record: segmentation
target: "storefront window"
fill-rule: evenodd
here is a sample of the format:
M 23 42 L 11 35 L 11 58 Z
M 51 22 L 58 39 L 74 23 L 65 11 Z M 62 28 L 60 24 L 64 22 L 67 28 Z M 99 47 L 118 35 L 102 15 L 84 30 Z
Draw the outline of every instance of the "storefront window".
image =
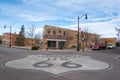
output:
M 56 48 L 56 41 L 49 41 L 47 42 L 48 44 L 48 48 Z

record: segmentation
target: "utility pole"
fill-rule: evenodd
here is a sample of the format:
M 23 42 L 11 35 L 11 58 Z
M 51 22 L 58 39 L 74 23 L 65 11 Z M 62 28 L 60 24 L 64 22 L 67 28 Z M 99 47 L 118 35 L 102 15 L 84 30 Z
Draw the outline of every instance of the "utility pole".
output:
M 78 26 L 77 37 L 77 51 L 81 50 L 80 49 L 79 46 L 80 48 L 79 37 L 80 37 L 79 34 L 79 15 L 78 17 Z

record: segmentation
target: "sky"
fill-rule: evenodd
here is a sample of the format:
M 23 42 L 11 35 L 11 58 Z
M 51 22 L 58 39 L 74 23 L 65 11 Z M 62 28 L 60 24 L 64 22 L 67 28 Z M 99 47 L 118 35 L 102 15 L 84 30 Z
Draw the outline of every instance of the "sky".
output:
M 120 9 L 119 4 L 120 6 L 120 0 L 0 0 L 0 35 L 1 35 L 6 32 L 9 32 L 10 30 L 10 26 L 12 26 L 12 33 L 17 32 L 15 33 L 19 33 L 20 30 L 22 25 L 26 26 L 25 27 L 25 31 L 26 33 L 29 32 L 29 28 L 33 25 L 37 28 L 36 31 L 37 34 L 38 32 L 42 34 L 44 25 L 49 25 L 64 28 L 70 29 L 77 30 L 78 22 L 78 16 L 80 17 L 79 21 L 80 27 L 82 31 L 88 30 L 88 32 L 93 33 L 99 34 L 101 38 L 102 37 L 107 38 L 117 37 L 115 28 L 116 28 L 120 29 Z M 88 18 L 86 21 L 84 14 L 87 14 Z M 6 25 L 6 28 L 4 28 L 4 25 Z

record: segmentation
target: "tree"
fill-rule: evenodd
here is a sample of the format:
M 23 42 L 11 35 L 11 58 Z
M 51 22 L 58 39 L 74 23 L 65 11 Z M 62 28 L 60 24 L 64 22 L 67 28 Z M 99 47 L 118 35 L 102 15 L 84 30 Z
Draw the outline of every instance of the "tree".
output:
M 16 46 L 25 46 L 25 42 L 24 44 L 25 40 L 25 29 L 23 24 L 21 27 L 21 29 L 18 36 L 17 37 L 15 43 Z
M 37 47 L 41 47 L 41 35 L 42 34 L 38 33 L 36 34 L 34 40 L 35 38 L 35 44 Z
M 28 37 L 32 39 L 31 44 L 32 42 L 32 47 L 34 44 L 33 40 L 34 41 L 34 40 L 36 28 L 35 25 L 31 25 L 33 26 L 29 27 L 29 32 L 27 32 L 28 36 Z

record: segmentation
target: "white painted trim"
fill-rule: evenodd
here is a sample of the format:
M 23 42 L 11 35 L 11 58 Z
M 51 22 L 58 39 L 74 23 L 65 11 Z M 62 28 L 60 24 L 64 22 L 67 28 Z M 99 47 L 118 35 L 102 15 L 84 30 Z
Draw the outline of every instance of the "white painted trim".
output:
M 59 39 L 47 39 L 48 42 L 48 40 L 51 41 L 65 41 L 67 40 Z

